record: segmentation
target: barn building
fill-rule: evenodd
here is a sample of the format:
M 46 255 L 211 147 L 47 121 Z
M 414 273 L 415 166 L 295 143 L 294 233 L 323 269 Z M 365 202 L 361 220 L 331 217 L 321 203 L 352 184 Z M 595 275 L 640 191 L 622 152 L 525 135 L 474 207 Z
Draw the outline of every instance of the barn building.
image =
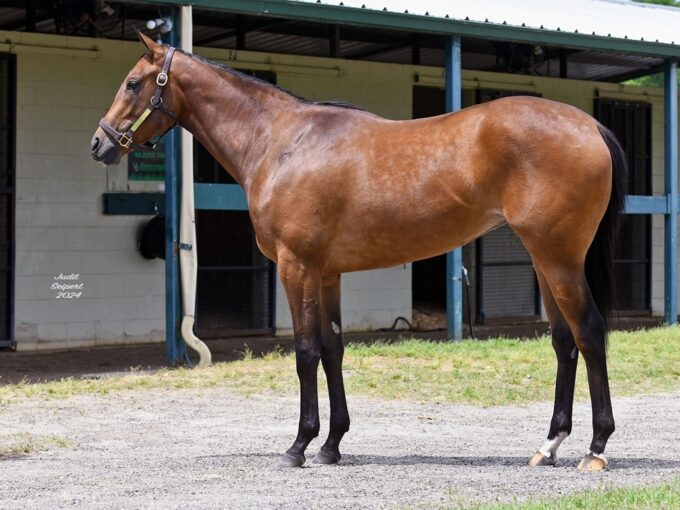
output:
M 193 46 L 197 54 L 274 83 L 307 99 L 348 101 L 389 119 L 407 119 L 441 114 L 457 90 L 463 107 L 509 95 L 534 95 L 571 104 L 591 114 L 614 130 L 624 145 L 630 166 L 629 199 L 616 267 L 622 313 L 677 318 L 677 107 L 676 60 L 680 55 L 680 9 L 622 0 L 576 0 L 558 3 L 503 0 L 407 2 L 403 0 L 300 0 L 231 1 L 193 0 Z M 174 284 L 160 258 L 144 258 L 162 253 L 167 164 L 177 156 L 171 139 L 152 154 L 134 153 L 117 166 L 103 167 L 89 158 L 89 140 L 123 78 L 142 53 L 135 31 L 151 20 L 165 21 L 146 33 L 177 42 L 179 1 L 47 0 L 0 0 L 0 346 L 24 350 L 165 341 Z M 246 334 L 289 334 L 293 326 L 275 266 L 258 253 L 242 192 L 227 174 L 197 142 L 194 149 L 199 257 L 197 331 L 204 339 Z M 445 313 L 460 315 L 460 279 L 443 256 L 393 268 L 343 276 L 343 319 L 345 331 L 366 331 L 390 326 L 397 317 L 412 319 L 414 310 Z M 528 255 L 509 228 L 501 228 L 462 248 L 462 260 L 470 279 L 470 312 L 477 323 L 539 320 L 542 315 L 538 288 Z M 665 80 L 642 86 L 629 80 L 664 73 Z

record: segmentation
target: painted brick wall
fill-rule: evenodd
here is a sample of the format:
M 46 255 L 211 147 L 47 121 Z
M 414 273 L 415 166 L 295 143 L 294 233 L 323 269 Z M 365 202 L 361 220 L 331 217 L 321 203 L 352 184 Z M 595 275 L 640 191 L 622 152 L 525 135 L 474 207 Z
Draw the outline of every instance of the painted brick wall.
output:
M 107 191 L 107 170 L 89 157 L 89 143 L 98 121 L 110 103 L 125 73 L 139 57 L 140 51 L 135 45 L 110 41 L 57 37 L 13 32 L 2 35 L 17 42 L 18 95 L 17 99 L 16 298 L 15 329 L 18 349 L 60 348 L 114 343 L 160 341 L 164 338 L 164 287 L 162 262 L 143 260 L 136 251 L 135 231 L 146 217 L 106 216 L 102 214 L 102 193 Z M 83 288 L 80 299 L 55 299 L 57 291 L 50 288 L 59 273 L 77 273 Z M 68 50 L 43 53 L 31 45 L 66 47 L 86 49 L 98 46 L 98 54 L 73 56 Z

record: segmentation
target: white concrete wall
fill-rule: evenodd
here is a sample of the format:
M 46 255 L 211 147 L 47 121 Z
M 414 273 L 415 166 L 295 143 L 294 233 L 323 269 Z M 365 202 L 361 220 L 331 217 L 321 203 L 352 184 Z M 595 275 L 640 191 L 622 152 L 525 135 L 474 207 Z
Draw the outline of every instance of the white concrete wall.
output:
M 411 283 L 411 265 L 407 264 L 389 269 L 343 274 L 341 283 L 342 291 L 341 307 L 343 327 L 343 331 L 367 331 L 391 326 L 395 319 L 400 316 L 410 319 L 412 314 Z M 276 322 L 277 334 L 282 335 L 292 334 L 292 321 L 285 292 L 279 280 L 277 284 L 276 307 Z
M 161 341 L 164 334 L 164 301 L 163 262 L 143 260 L 135 251 L 135 231 L 147 217 L 102 215 L 102 192 L 159 190 L 159 183 L 128 183 L 126 163 L 105 170 L 89 158 L 89 140 L 100 117 L 108 107 L 124 75 L 141 53 L 137 43 L 0 31 L 0 40 L 10 39 L 20 44 L 11 49 L 18 53 L 17 158 L 17 218 L 16 333 L 19 349 L 50 348 L 129 342 Z M 410 118 L 413 84 L 443 86 L 443 71 L 437 68 L 206 49 L 196 52 L 239 68 L 274 71 L 281 86 L 310 99 L 337 99 L 353 102 L 387 118 L 401 119 Z M 663 193 L 663 123 L 662 91 L 609 84 L 465 71 L 463 88 L 501 88 L 539 92 L 545 97 L 569 103 L 591 113 L 596 96 L 652 102 L 654 193 Z M 411 317 L 411 266 L 407 265 L 390 269 L 350 274 L 343 276 L 343 320 L 346 331 L 372 329 L 389 326 L 397 316 Z M 663 311 L 663 219 L 657 216 L 653 221 L 652 307 L 655 314 Z M 84 286 L 82 298 L 75 300 L 57 300 L 49 286 L 59 273 L 78 273 Z M 278 284 L 276 326 L 280 333 L 290 332 L 291 324 L 284 292 Z
M 98 121 L 110 103 L 123 77 L 139 56 L 140 49 L 129 43 L 27 34 L 13 32 L 0 34 L 0 40 L 11 39 L 16 42 L 18 82 L 17 93 L 16 283 L 15 330 L 18 349 L 60 348 L 114 343 L 160 341 L 164 338 L 164 284 L 162 263 L 144 260 L 136 251 L 135 229 L 147 218 L 130 216 L 106 216 L 102 214 L 102 194 L 109 189 L 106 169 L 89 157 L 89 143 Z M 60 273 L 78 273 L 83 287 L 80 299 L 56 299 L 57 291 L 49 288 Z M 78 51 L 91 49 L 96 45 L 98 52 Z

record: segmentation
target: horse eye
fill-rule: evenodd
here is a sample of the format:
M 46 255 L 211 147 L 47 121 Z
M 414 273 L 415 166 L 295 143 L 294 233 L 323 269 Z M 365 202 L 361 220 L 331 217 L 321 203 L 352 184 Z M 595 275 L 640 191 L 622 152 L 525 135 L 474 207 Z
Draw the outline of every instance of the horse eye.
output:
M 127 82 L 126 86 L 127 90 L 132 90 L 136 89 L 139 85 L 139 82 L 134 80 L 131 80 Z

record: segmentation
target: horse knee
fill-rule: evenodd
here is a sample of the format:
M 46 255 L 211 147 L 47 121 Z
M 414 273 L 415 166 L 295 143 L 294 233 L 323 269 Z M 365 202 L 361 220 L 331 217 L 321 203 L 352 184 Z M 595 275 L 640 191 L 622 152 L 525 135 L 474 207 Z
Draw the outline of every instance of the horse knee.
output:
M 299 371 L 311 366 L 315 369 L 321 357 L 320 347 L 316 343 L 306 342 L 301 342 L 295 347 L 296 357 L 296 364 Z

